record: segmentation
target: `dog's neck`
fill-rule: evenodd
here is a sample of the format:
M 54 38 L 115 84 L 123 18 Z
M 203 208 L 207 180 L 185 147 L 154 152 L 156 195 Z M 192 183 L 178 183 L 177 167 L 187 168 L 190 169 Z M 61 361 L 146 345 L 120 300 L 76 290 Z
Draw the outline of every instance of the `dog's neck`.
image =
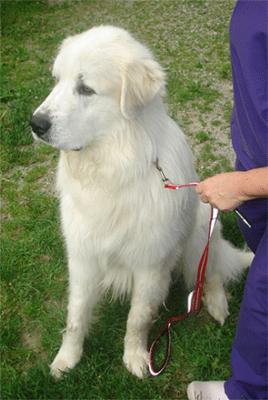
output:
M 154 155 L 152 144 L 148 136 L 142 135 L 142 133 L 136 132 L 132 134 L 125 131 L 117 135 L 107 136 L 87 147 L 78 151 L 61 152 L 61 157 L 68 172 L 74 179 L 79 180 L 85 185 L 98 182 L 103 185 L 110 186 L 111 182 L 117 182 L 118 186 L 133 184 L 133 181 L 145 177 L 156 158 Z M 135 136 L 140 135 L 139 141 Z

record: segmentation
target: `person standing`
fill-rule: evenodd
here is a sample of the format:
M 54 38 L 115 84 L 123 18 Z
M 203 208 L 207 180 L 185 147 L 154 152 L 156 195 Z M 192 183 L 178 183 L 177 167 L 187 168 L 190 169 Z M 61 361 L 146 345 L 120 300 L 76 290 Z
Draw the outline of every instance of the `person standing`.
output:
M 268 37 L 267 33 L 268 25 L 268 0 L 238 0 L 234 9 L 230 25 L 230 46 L 234 96 L 234 103 L 231 124 L 232 141 L 236 156 L 236 171 L 216 175 L 201 182 L 196 188 L 201 200 L 223 211 L 229 211 L 237 208 L 251 224 L 251 229 L 239 221 L 240 228 L 249 248 L 256 254 L 250 267 L 245 287 L 236 334 L 232 348 L 231 358 L 232 376 L 226 381 L 191 382 L 187 389 L 188 400 L 207 400 L 268 399 L 268 225 L 268 85 Z

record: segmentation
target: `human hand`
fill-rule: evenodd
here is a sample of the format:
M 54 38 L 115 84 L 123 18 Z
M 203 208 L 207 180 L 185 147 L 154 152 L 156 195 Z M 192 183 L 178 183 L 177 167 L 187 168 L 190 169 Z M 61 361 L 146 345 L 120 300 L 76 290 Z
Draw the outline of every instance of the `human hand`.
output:
M 199 195 L 202 202 L 209 203 L 214 207 L 222 211 L 231 211 L 235 209 L 247 199 L 243 193 L 243 183 L 244 177 L 243 172 L 235 171 L 237 172 L 222 173 L 206 179 L 198 184 L 196 187 L 196 191 Z

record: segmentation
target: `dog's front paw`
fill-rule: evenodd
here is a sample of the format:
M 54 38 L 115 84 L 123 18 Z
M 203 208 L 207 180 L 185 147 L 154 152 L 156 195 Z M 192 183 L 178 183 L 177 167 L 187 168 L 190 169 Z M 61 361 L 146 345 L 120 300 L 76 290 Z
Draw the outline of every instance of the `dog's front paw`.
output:
M 53 377 L 54 379 L 58 380 L 62 377 L 63 373 L 68 372 L 70 368 L 67 360 L 63 358 L 59 359 L 56 359 L 55 357 L 55 359 L 51 365 L 50 366 L 50 373 Z
M 67 351 L 63 349 L 60 349 L 54 360 L 50 366 L 50 372 L 54 379 L 59 380 L 62 376 L 65 373 L 69 372 L 69 370 L 73 369 L 75 366 L 79 361 L 81 357 L 82 351 Z
M 132 349 L 126 349 L 124 353 L 123 360 L 124 363 L 129 372 L 141 379 L 145 377 L 148 373 L 149 355 L 149 354 L 146 350 L 138 348 L 134 348 Z

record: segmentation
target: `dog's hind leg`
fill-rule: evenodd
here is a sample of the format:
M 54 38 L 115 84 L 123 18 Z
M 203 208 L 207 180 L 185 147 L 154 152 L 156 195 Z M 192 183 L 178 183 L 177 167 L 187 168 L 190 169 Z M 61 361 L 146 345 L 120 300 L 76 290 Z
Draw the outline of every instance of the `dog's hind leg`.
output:
M 67 325 L 63 335 L 63 339 L 61 347 L 53 362 L 50 366 L 50 370 L 53 377 L 57 379 L 61 377 L 62 373 L 67 372 L 75 366 L 80 360 L 83 349 L 83 343 L 92 317 L 93 309 L 98 299 L 99 283 L 97 268 L 88 261 L 69 258 L 69 280 L 70 280 Z
M 147 373 L 148 368 L 149 356 L 147 349 L 148 332 L 157 313 L 159 307 L 164 301 L 167 295 L 170 282 L 170 272 L 166 265 L 162 269 L 159 265 L 155 268 L 151 267 L 150 269 L 146 268 L 135 271 L 134 281 L 134 285 L 131 303 L 131 308 L 128 317 L 123 360 L 126 367 L 130 372 L 140 378 L 143 378 Z
M 222 238 L 220 232 L 220 222 L 212 240 L 209 257 L 205 283 L 203 301 L 212 317 L 214 318 L 222 325 L 229 314 L 228 309 L 228 305 L 224 287 L 226 287 L 230 281 L 234 281 L 238 279 L 245 270 L 251 263 L 253 256 L 253 254 L 234 247 L 232 244 Z
M 208 263 L 205 276 L 205 282 L 203 300 L 210 314 L 214 318 L 222 325 L 229 314 L 228 309 L 228 304 L 224 288 L 229 282 L 237 279 L 251 262 L 253 256 L 251 252 L 247 252 L 236 248 L 227 241 L 222 238 L 221 231 L 221 224 L 218 220 L 212 235 L 209 251 Z M 184 278 L 190 291 L 194 287 L 197 273 L 197 267 L 204 248 L 207 241 L 209 215 L 210 209 L 204 205 L 200 205 L 200 207 L 195 227 L 192 232 L 187 241 L 183 255 L 183 270 Z
M 225 320 L 229 314 L 227 297 L 225 291 L 223 284 L 222 277 L 216 274 L 207 277 L 205 281 L 204 288 L 204 293 L 202 299 L 205 306 L 206 306 L 209 313 L 212 317 L 222 325 L 224 324 Z

